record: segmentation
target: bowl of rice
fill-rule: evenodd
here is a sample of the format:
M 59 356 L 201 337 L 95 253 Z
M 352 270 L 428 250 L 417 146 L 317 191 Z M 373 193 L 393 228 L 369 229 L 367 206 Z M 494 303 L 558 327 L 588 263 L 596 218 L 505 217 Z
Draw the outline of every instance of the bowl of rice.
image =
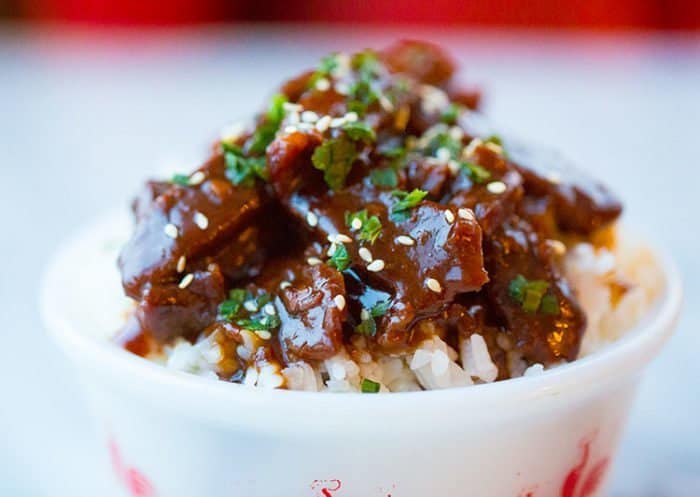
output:
M 478 111 L 479 93 L 455 86 L 453 62 L 436 46 L 407 40 L 380 52 L 328 55 L 316 68 L 286 82 L 255 121 L 229 126 L 204 164 L 193 172 L 148 182 L 127 213 L 120 209 L 99 218 L 61 246 L 45 276 L 41 298 L 42 315 L 49 332 L 74 364 L 98 425 L 117 488 L 125 495 L 144 497 L 228 496 L 421 497 L 444 494 L 495 497 L 600 497 L 642 372 L 673 330 L 681 305 L 681 282 L 669 256 L 619 226 L 621 205 L 607 189 L 568 164 L 561 156 L 497 133 Z

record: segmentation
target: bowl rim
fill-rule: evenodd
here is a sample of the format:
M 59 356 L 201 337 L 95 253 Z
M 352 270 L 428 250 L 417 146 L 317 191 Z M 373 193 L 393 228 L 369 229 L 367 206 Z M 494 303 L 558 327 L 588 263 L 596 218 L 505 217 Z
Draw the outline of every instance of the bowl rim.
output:
M 582 358 L 546 371 L 542 374 L 486 384 L 416 392 L 399 392 L 382 395 L 332 394 L 315 392 L 261 389 L 204 378 L 187 373 L 169 370 L 161 365 L 137 356 L 109 342 L 81 332 L 61 310 L 61 283 L 71 266 L 65 263 L 83 242 L 98 241 L 94 234 L 99 226 L 119 224 L 126 214 L 120 211 L 112 211 L 108 214 L 100 216 L 60 244 L 44 272 L 39 295 L 40 314 L 45 328 L 67 356 L 89 368 L 90 373 L 98 377 L 111 376 L 110 382 L 134 393 L 147 396 L 149 402 L 164 402 L 174 404 L 196 415 L 223 419 L 221 415 L 206 411 L 216 406 L 227 412 L 241 405 L 297 414 L 314 418 L 319 414 L 313 409 L 343 411 L 356 408 L 378 415 L 396 413 L 396 409 L 411 409 L 432 404 L 443 409 L 468 407 L 484 411 L 499 405 L 507 406 L 574 393 L 578 395 L 608 387 L 639 372 L 658 352 L 673 330 L 679 316 L 682 303 L 682 283 L 678 269 L 667 251 L 642 239 L 657 260 L 664 277 L 664 289 L 639 323 L 614 342 Z

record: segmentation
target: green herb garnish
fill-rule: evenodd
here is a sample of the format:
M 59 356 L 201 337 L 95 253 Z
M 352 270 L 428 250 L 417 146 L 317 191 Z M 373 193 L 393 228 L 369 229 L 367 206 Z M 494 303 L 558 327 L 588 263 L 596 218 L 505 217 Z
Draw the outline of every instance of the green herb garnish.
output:
M 490 142 L 502 147 L 503 145 L 503 141 L 502 139 L 499 135 L 493 134 L 484 139 L 484 142 Z
M 385 315 L 389 308 L 391 302 L 387 301 L 381 301 L 376 303 L 370 310 L 364 309 L 361 314 L 361 322 L 355 328 L 356 333 L 368 336 L 375 336 L 377 328 L 375 318 Z
M 398 184 L 398 177 L 397 173 L 394 169 L 390 168 L 383 168 L 381 169 L 376 169 L 372 170 L 370 174 L 370 178 L 372 182 L 375 186 L 382 187 L 386 187 L 395 188 Z
M 378 216 L 374 215 L 370 216 L 369 215 L 366 209 L 353 213 L 346 213 L 345 216 L 346 225 L 351 228 L 353 228 L 353 221 L 356 219 L 362 223 L 358 237 L 360 240 L 367 241 L 373 244 L 380 235 L 382 230 L 382 226 L 381 221 Z
M 371 380 L 367 378 L 364 378 L 361 383 L 361 393 L 378 393 L 381 387 L 380 383 Z
M 171 179 L 170 183 L 182 186 L 190 186 L 190 178 L 188 175 L 180 174 L 174 174 Z
M 341 244 L 338 244 L 328 262 L 329 265 L 337 269 L 342 272 L 349 267 L 350 263 L 350 257 L 348 252 L 345 246 Z
M 243 303 L 248 300 L 251 300 L 253 297 L 252 293 L 242 288 L 237 288 L 230 291 L 228 299 L 222 302 L 219 307 L 219 315 L 223 318 L 230 321 L 237 315 L 240 310 Z
M 405 148 L 399 142 L 391 141 L 383 143 L 377 147 L 377 152 L 381 155 L 385 157 L 392 158 L 400 158 L 404 156 L 406 152 Z
M 373 317 L 380 317 L 386 314 L 390 306 L 390 302 L 388 300 L 384 301 L 380 301 L 375 304 L 370 311 L 370 315 Z
M 246 318 L 237 320 L 236 324 L 249 331 L 256 331 L 269 330 L 278 327 L 281 323 L 279 317 L 276 315 L 273 316 L 267 315 L 255 318 Z
M 264 157 L 245 157 L 240 147 L 224 141 L 221 144 L 224 152 L 224 156 L 226 167 L 226 175 L 233 184 L 237 185 L 252 186 L 256 178 L 268 181 L 269 177 L 266 167 L 266 161 Z
M 362 320 L 355 328 L 355 332 L 362 335 L 369 336 L 374 336 L 376 333 L 376 323 L 374 319 L 370 317 L 369 319 Z
M 391 212 L 392 216 L 401 219 L 407 217 L 408 211 L 419 204 L 427 196 L 427 192 L 419 189 L 415 189 L 411 193 L 399 190 L 392 191 L 392 195 L 400 199 L 397 203 L 392 206 Z
M 442 122 L 451 125 L 456 123 L 463 108 L 458 104 L 454 103 L 450 103 L 448 107 L 443 111 L 440 118 Z
M 273 140 L 278 129 L 285 115 L 284 105 L 287 101 L 287 97 L 282 94 L 277 94 L 272 97 L 263 123 L 259 125 L 255 132 L 246 144 L 246 152 L 254 154 L 260 154 L 264 153 L 267 147 Z
M 362 141 L 368 143 L 374 142 L 376 139 L 376 132 L 367 124 L 360 121 L 346 123 L 343 127 L 343 129 L 350 139 L 357 141 Z
M 324 179 L 330 188 L 335 191 L 341 189 L 345 184 L 345 180 L 351 169 L 353 163 L 357 157 L 357 152 L 354 143 L 342 138 L 331 139 L 326 141 L 316 148 L 312 156 L 312 162 L 315 168 L 324 172 Z
M 381 65 L 375 53 L 369 50 L 367 50 L 354 55 L 352 61 L 352 67 L 358 72 L 358 79 L 349 87 L 349 95 L 352 99 L 348 104 L 348 109 L 356 112 L 361 115 L 366 111 L 367 107 L 379 99 L 382 94 L 375 89 L 375 84 L 380 72 Z
M 316 83 L 323 78 L 330 76 L 335 69 L 339 67 L 338 54 L 334 53 L 326 56 L 321 59 L 317 67 L 316 71 L 312 74 L 307 83 L 307 87 L 311 88 L 315 87 Z
M 477 164 L 470 162 L 460 162 L 460 166 L 473 181 L 478 184 L 484 183 L 490 179 L 491 174 L 488 170 L 481 166 Z
M 462 144 L 461 141 L 454 138 L 447 132 L 440 132 L 432 136 L 427 145 L 424 151 L 429 155 L 436 156 L 437 151 L 442 148 L 447 149 L 450 153 L 450 157 L 454 159 L 459 156 L 462 148 Z
M 510 283 L 508 287 L 508 292 L 510 297 L 521 305 L 522 310 L 533 314 L 539 310 L 547 314 L 558 314 L 559 310 L 559 306 L 555 296 L 547 293 L 549 287 L 549 283 L 543 280 L 529 280 L 521 275 L 517 275 Z

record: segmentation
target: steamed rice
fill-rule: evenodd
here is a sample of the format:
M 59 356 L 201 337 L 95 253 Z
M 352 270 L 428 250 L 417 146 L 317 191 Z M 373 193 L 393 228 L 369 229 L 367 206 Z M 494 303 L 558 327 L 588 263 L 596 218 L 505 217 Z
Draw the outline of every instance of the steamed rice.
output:
M 483 336 L 475 334 L 460 341 L 458 352 L 436 336 L 424 341 L 414 352 L 395 356 L 374 356 L 367 351 L 364 337 L 358 336 L 352 341 L 352 353 L 344 350 L 314 367 L 306 362 L 295 362 L 282 369 L 274 364 L 251 365 L 245 373 L 242 384 L 250 387 L 271 388 L 285 387 L 292 390 L 337 392 L 360 392 L 363 377 L 379 384 L 379 392 L 396 392 L 438 389 L 493 382 L 498 376 L 498 368 L 492 359 Z M 593 353 L 618 338 L 637 323 L 656 297 L 663 282 L 661 274 L 652 253 L 643 245 L 621 240 L 614 249 L 597 248 L 588 243 L 578 243 L 569 248 L 564 260 L 564 270 L 587 317 L 587 328 L 584 334 L 579 357 Z M 216 379 L 222 353 L 214 337 L 203 337 L 193 345 L 182 338 L 151 359 L 162 363 L 168 368 Z M 496 344 L 505 351 L 510 377 L 539 375 L 546 370 L 542 364 L 529 365 L 510 346 L 506 335 L 497 337 Z M 257 337 L 252 333 L 244 333 L 244 343 L 237 349 L 240 357 L 250 356 L 255 350 Z M 614 296 L 614 287 L 626 289 L 621 296 Z

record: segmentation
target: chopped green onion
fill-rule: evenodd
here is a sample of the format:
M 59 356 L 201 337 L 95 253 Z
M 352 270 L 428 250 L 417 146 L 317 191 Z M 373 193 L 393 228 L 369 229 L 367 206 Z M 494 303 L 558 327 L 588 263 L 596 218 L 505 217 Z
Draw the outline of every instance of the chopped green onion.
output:
M 352 140 L 361 141 L 368 143 L 374 142 L 376 139 L 376 133 L 368 124 L 360 121 L 352 122 L 346 123 L 343 127 L 343 129 Z
M 382 187 L 386 187 L 395 188 L 398 184 L 398 178 L 397 174 L 395 170 L 391 168 L 383 168 L 381 169 L 376 169 L 372 170 L 370 174 L 370 178 L 372 182 L 375 186 Z
M 484 139 L 485 142 L 488 142 L 493 143 L 500 146 L 503 146 L 503 142 L 501 137 L 499 135 L 493 134 Z
M 392 194 L 396 197 L 400 199 L 397 203 L 392 206 L 391 212 L 392 216 L 396 216 L 402 218 L 407 215 L 407 211 L 418 205 L 427 196 L 427 192 L 419 189 L 415 189 L 409 193 L 409 192 L 398 190 L 393 191 Z
M 345 246 L 341 244 L 336 246 L 335 250 L 329 260 L 328 264 L 342 272 L 349 267 L 350 263 L 350 257 L 348 252 Z
M 231 320 L 239 311 L 244 302 L 253 298 L 251 292 L 241 288 L 237 288 L 230 291 L 228 299 L 221 303 L 219 307 L 219 313 L 221 317 L 227 320 Z
M 519 275 L 511 281 L 508 288 L 509 296 L 514 300 L 519 303 L 524 311 L 531 313 L 537 312 L 540 308 L 546 293 L 549 287 L 549 283 L 543 280 L 527 280 L 523 275 Z M 548 313 L 553 312 L 553 304 L 558 308 L 558 304 L 555 297 L 554 299 L 554 303 L 549 298 L 546 305 Z
M 557 299 L 554 295 L 548 294 L 543 297 L 541 302 L 540 309 L 544 314 L 553 315 L 558 315 L 560 312 L 560 308 L 559 303 Z
M 345 184 L 345 180 L 351 169 L 353 163 L 357 157 L 357 152 L 354 144 L 346 139 L 340 138 L 327 140 L 315 149 L 312 158 L 312 162 L 315 168 L 324 172 L 324 179 L 328 185 L 333 190 L 340 190 Z
M 369 319 L 362 320 L 360 324 L 355 327 L 355 332 L 367 336 L 374 336 L 376 333 L 376 323 L 372 317 L 367 318 Z
M 367 378 L 364 378 L 361 383 L 361 393 L 378 393 L 381 387 L 380 383 L 371 380 Z
M 189 186 L 190 184 L 190 178 L 188 175 L 180 174 L 174 174 L 171 179 L 170 183 L 182 186 Z
M 380 317 L 386 314 L 390 306 L 390 302 L 388 301 L 380 301 L 375 304 L 370 311 L 370 315 L 373 317 Z
M 236 324 L 247 330 L 251 331 L 255 331 L 268 330 L 278 327 L 281 323 L 279 317 L 275 315 L 274 316 L 266 315 L 261 317 L 256 318 L 244 319 L 240 319 L 236 321 Z
M 483 183 L 487 181 L 491 178 L 491 174 L 488 170 L 481 166 L 477 164 L 470 162 L 461 162 L 460 166 L 475 183 L 479 184 Z

